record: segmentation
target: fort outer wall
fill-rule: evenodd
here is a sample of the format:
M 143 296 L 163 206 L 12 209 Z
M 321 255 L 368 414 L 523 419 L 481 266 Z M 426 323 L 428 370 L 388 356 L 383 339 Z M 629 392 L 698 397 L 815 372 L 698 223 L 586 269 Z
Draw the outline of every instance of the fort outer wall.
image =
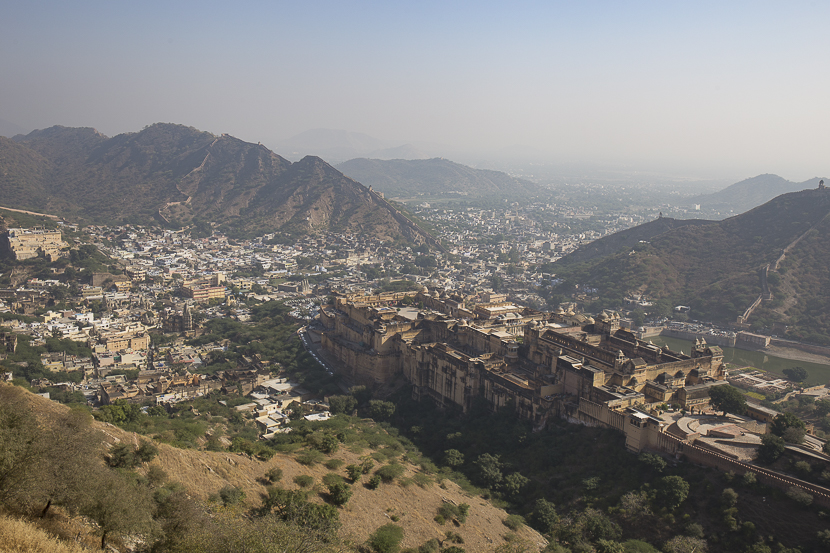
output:
M 672 329 L 668 328 L 664 328 L 660 333 L 661 336 L 665 336 L 689 341 L 693 341 L 699 339 L 705 339 L 706 343 L 711 345 L 715 345 L 723 347 L 736 347 L 736 337 L 710 335 L 705 333 L 699 333 L 681 330 Z
M 737 337 L 715 336 L 707 334 L 690 332 L 665 328 L 660 331 L 659 335 L 691 341 L 697 339 L 704 338 L 708 344 L 717 345 L 723 347 L 730 347 L 755 351 L 764 351 L 763 347 L 755 347 L 743 341 L 738 342 Z M 775 346 L 796 349 L 806 352 L 830 357 L 830 347 L 810 344 L 778 338 L 770 338 L 769 344 Z
M 744 463 L 720 453 L 699 447 L 663 432 L 655 425 L 636 426 L 626 414 L 614 411 L 603 405 L 580 398 L 578 407 L 564 414 L 569 421 L 592 426 L 605 426 L 622 432 L 626 437 L 626 447 L 634 453 L 646 450 L 674 456 L 683 456 L 692 463 L 740 475 L 750 472 L 754 473 L 757 480 L 763 484 L 787 491 L 793 486 L 811 495 L 815 504 L 830 508 L 830 490 L 812 483 L 754 465 Z
M 351 380 L 356 383 L 368 385 L 381 384 L 391 381 L 399 372 L 400 355 L 397 350 L 383 355 L 376 352 L 363 351 L 354 348 L 354 344 L 341 343 L 336 337 L 332 337 L 323 332 L 321 343 L 324 351 L 336 358 L 344 369 L 343 373 Z

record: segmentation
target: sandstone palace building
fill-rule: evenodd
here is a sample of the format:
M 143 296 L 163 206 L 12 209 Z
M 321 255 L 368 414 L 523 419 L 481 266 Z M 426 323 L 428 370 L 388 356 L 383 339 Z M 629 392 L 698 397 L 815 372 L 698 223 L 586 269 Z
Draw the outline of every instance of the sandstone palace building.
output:
M 18 260 L 23 260 L 38 257 L 44 257 L 51 262 L 61 256 L 61 250 L 69 246 L 62 238 L 61 232 L 57 230 L 50 230 L 39 227 L 31 229 L 17 228 L 10 228 L 0 236 L 0 250 Z
M 687 409 L 708 405 L 709 387 L 725 383 L 721 348 L 698 341 L 688 354 L 672 351 L 642 340 L 620 326 L 617 312 L 604 312 L 595 318 L 560 309 L 554 313 L 543 313 L 514 305 L 500 297 L 489 303 L 468 306 L 461 295 L 423 291 L 370 296 L 350 295 L 336 297 L 334 303 L 321 309 L 322 345 L 327 355 L 337 360 L 351 382 L 382 386 L 401 377 L 410 383 L 415 399 L 431 398 L 440 406 L 456 406 L 467 412 L 476 398 L 484 398 L 495 408 L 514 403 L 518 415 L 538 423 L 565 401 L 581 398 L 617 410 L 636 405 L 678 404 Z

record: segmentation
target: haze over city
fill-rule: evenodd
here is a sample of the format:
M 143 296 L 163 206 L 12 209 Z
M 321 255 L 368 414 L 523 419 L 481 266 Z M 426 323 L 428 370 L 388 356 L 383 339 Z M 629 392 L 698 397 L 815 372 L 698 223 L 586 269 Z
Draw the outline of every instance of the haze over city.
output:
M 374 136 L 390 147 L 412 144 L 434 155 L 477 160 L 519 157 L 557 164 L 588 163 L 728 180 L 773 172 L 796 182 L 826 173 L 830 111 L 826 107 L 829 49 L 825 31 L 830 8 L 824 3 L 729 2 L 725 3 L 594 2 L 446 3 L 319 2 L 287 3 L 140 2 L 44 2 L 5 3 L 0 9 L 0 119 L 25 132 L 54 125 L 94 127 L 106 135 L 133 132 L 157 121 L 180 123 L 266 145 L 278 153 L 284 140 L 310 129 L 342 129 Z

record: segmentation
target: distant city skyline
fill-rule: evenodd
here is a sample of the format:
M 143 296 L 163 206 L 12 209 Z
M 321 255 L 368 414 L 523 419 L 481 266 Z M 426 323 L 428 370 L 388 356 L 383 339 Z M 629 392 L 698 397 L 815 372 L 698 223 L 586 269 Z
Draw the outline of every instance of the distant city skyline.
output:
M 0 9 L 0 118 L 28 130 L 56 125 L 94 127 L 108 136 L 135 131 L 155 122 L 178 123 L 263 144 L 277 152 L 287 138 L 312 129 L 342 129 L 375 137 L 394 147 L 409 143 L 433 144 L 440 151 L 484 159 L 530 152 L 526 157 L 560 164 L 587 163 L 736 179 L 772 172 L 795 182 L 827 174 L 830 116 L 826 100 L 830 74 L 825 67 L 830 55 L 826 34 L 830 4 L 802 2 L 522 2 L 508 6 L 500 3 L 260 2 L 56 2 L 5 3 Z

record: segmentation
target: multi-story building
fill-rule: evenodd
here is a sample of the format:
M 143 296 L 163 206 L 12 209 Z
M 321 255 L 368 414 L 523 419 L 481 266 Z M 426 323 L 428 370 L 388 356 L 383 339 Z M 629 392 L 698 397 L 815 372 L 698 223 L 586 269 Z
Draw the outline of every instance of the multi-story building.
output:
M 31 229 L 17 228 L 12 228 L 3 233 L 0 245 L 17 260 L 23 260 L 41 256 L 52 262 L 63 254 L 61 250 L 69 246 L 62 238 L 61 232 L 57 230 L 48 230 L 42 227 L 36 227 Z

